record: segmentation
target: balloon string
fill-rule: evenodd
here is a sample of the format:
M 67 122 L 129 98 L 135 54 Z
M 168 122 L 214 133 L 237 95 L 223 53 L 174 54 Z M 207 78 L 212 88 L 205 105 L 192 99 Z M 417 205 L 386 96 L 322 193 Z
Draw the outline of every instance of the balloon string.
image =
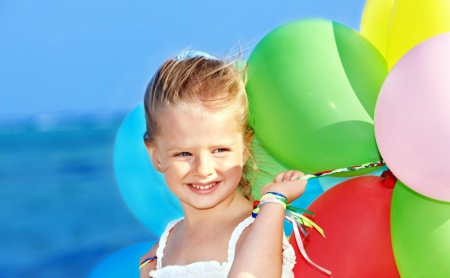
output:
M 367 163 L 361 165 L 335 169 L 336 170 L 328 170 L 326 171 L 309 174 L 306 175 L 298 178 L 298 180 L 308 180 L 313 178 L 317 178 L 330 175 L 332 174 L 350 172 L 356 171 L 369 168 L 381 166 L 385 164 L 384 159 L 379 161 Z
M 285 217 L 288 221 L 292 223 L 293 227 L 294 234 L 297 242 L 297 245 L 301 254 L 308 263 L 313 266 L 320 271 L 328 275 L 329 276 L 331 276 L 331 271 L 328 270 L 320 266 L 315 263 L 309 258 L 303 245 L 303 244 L 299 231 L 298 224 L 295 217 L 290 216 L 286 215 Z M 324 236 L 322 231 L 321 234 Z M 314 227 L 317 229 L 316 225 Z

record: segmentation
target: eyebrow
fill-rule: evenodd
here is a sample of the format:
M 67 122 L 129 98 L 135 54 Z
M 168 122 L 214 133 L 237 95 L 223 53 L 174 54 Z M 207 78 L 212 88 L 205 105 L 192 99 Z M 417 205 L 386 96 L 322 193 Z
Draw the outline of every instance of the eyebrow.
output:
M 188 150 L 193 149 L 196 147 L 188 146 L 176 146 L 176 145 L 168 148 L 167 151 L 185 150 Z M 233 143 L 228 143 L 224 142 L 223 144 L 216 144 L 209 147 L 212 148 L 221 148 L 232 147 L 237 144 Z

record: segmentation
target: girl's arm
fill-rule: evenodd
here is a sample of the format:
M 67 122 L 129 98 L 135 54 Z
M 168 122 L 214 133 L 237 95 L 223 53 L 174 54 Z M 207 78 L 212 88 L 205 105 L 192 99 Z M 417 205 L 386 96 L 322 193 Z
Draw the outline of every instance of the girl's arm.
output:
M 228 277 L 237 277 L 242 278 L 259 277 L 281 277 L 282 269 L 282 249 L 284 216 L 285 212 L 284 208 L 278 203 L 267 203 L 260 207 L 259 213 L 249 231 L 246 235 L 241 246 L 236 252 L 236 256 Z M 306 181 L 300 181 L 296 179 L 304 174 L 298 171 L 287 171 L 277 175 L 273 183 L 268 184 L 262 188 L 261 195 L 270 192 L 277 192 L 286 196 L 289 203 L 296 199 L 304 192 L 306 185 Z
M 156 260 L 148 263 L 140 269 L 140 278 L 149 278 L 149 272 L 152 270 L 156 270 Z M 149 252 L 142 256 L 139 262 L 139 266 L 140 265 L 147 259 L 152 257 L 156 255 L 156 251 L 158 247 L 159 244 L 157 242 L 150 250 Z

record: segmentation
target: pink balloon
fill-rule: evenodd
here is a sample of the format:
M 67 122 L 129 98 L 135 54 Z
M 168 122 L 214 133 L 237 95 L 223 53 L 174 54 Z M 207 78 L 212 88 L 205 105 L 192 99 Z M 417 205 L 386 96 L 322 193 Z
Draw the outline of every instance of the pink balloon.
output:
M 386 79 L 379 95 L 375 111 L 375 130 L 376 140 L 381 154 L 390 170 L 405 184 L 416 192 L 431 198 L 444 201 L 450 201 L 450 94 L 450 32 L 432 38 L 420 44 L 407 53 L 393 68 Z

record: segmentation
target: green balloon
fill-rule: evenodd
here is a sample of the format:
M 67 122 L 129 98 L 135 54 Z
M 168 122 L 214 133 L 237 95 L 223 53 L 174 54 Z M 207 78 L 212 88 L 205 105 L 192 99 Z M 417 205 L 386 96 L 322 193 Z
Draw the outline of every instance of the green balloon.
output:
M 419 194 L 405 186 L 404 184 L 398 181 L 394 189 L 391 206 L 391 232 L 394 255 L 399 272 L 402 277 L 450 277 L 450 202 L 445 202 L 432 199 Z
M 251 144 L 251 148 L 254 156 L 255 161 L 258 166 L 258 171 L 249 177 L 252 181 L 252 195 L 255 200 L 259 200 L 261 196 L 260 195 L 261 188 L 265 185 L 274 181 L 275 176 L 280 173 L 286 171 L 291 170 L 294 168 L 286 164 L 274 156 L 263 146 L 261 144 L 256 135 L 254 137 Z
M 338 168 L 353 166 L 381 160 L 375 140 L 373 123 L 375 103 L 382 84 L 387 74 L 386 61 L 371 43 L 354 30 L 335 22 L 324 20 L 302 20 L 286 24 L 272 31 L 259 42 L 248 59 L 248 78 L 247 89 L 251 114 L 253 118 L 252 125 L 264 146 L 272 153 L 286 163 L 306 172 L 316 172 Z

